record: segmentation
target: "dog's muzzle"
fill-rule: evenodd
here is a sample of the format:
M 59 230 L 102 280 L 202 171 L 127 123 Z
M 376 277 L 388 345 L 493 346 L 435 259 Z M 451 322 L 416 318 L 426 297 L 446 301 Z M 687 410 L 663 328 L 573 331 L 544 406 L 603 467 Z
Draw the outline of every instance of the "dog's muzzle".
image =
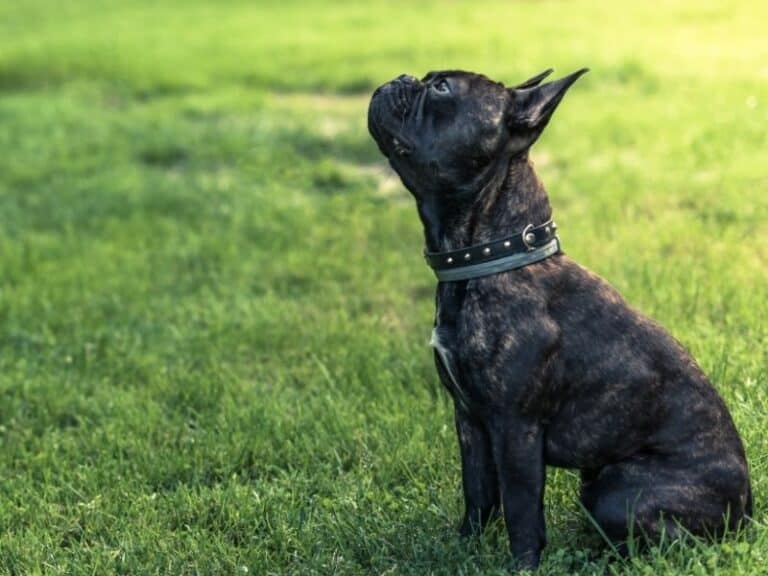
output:
M 384 153 L 388 155 L 391 150 L 400 155 L 408 155 L 414 147 L 402 133 L 403 128 L 409 114 L 411 104 L 414 100 L 420 83 L 414 76 L 402 75 L 397 78 L 379 87 L 374 91 L 369 108 L 368 122 L 370 131 Z

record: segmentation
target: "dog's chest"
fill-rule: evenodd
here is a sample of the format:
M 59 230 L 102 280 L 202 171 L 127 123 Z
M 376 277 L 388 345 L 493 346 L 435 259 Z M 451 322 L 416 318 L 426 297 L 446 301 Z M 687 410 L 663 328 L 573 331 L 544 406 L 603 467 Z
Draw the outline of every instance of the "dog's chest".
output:
M 534 379 L 525 377 L 526 372 L 539 373 L 539 358 L 541 351 L 549 348 L 556 333 L 548 323 L 543 321 L 543 307 L 540 301 L 531 297 L 532 291 L 519 286 L 509 289 L 508 285 L 497 282 L 479 286 L 472 282 L 467 285 L 442 286 L 438 289 L 435 324 L 431 340 L 442 381 L 459 404 L 466 404 L 482 409 L 505 402 L 518 403 L 527 410 L 529 403 L 537 403 L 541 390 L 529 388 Z
M 442 370 L 439 370 L 443 384 L 449 391 L 458 405 L 467 411 L 472 403 L 469 387 L 470 383 L 462 376 L 465 372 L 460 369 L 460 361 L 453 332 L 436 324 L 432 331 L 430 346 L 434 349 L 436 360 Z
M 487 385 L 489 375 L 488 370 L 479 368 L 487 363 L 483 360 L 489 351 L 484 342 L 489 336 L 489 327 L 484 324 L 484 315 L 475 305 L 472 298 L 458 290 L 448 291 L 444 298 L 438 297 L 435 322 L 430 343 L 442 368 L 441 375 L 444 384 L 460 404 L 473 404 L 480 400 L 488 390 L 486 385 L 478 390 L 478 380 L 482 379 Z

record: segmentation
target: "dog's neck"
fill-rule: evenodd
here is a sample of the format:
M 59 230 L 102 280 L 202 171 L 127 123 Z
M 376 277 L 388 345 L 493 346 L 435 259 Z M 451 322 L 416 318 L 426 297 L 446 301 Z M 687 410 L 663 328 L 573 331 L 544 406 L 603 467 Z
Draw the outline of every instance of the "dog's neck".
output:
M 448 200 L 444 198 L 421 202 L 418 207 L 424 227 L 427 250 L 431 252 L 445 251 L 490 241 L 522 231 L 528 224 L 539 225 L 551 218 L 552 210 L 545 190 L 526 154 L 511 158 L 505 171 L 495 178 L 479 193 L 468 199 Z

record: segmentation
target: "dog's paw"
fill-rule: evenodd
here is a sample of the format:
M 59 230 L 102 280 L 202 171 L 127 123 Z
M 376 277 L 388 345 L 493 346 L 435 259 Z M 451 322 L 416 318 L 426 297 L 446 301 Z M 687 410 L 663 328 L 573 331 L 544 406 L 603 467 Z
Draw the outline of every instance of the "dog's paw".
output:
M 468 517 L 465 517 L 459 526 L 458 531 L 459 537 L 463 539 L 467 539 L 479 534 L 482 532 L 482 528 L 479 523 L 470 521 Z
M 540 563 L 540 552 L 530 552 L 516 558 L 513 556 L 507 564 L 507 569 L 509 572 L 517 574 L 522 573 L 532 573 L 536 571 Z
M 488 510 L 480 511 L 474 514 L 465 514 L 465 515 L 458 529 L 458 533 L 461 538 L 469 538 L 481 534 L 487 525 L 499 516 L 499 509 L 495 507 Z

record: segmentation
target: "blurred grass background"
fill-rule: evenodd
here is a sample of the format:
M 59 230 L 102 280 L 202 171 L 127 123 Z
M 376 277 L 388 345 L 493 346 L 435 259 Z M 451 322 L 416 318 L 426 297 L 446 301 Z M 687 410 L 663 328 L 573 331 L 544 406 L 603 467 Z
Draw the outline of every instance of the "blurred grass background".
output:
M 420 257 L 422 234 L 410 198 L 386 167 L 366 132 L 365 112 L 370 89 L 400 73 L 464 67 L 512 84 L 551 66 L 561 75 L 585 65 L 593 69 L 571 92 L 531 155 L 552 199 L 566 251 L 619 287 L 629 301 L 662 322 L 691 349 L 726 399 L 747 445 L 756 497 L 756 523 L 746 534 L 721 544 L 670 544 L 622 562 L 612 561 L 576 504 L 576 477 L 569 472 L 551 470 L 547 488 L 548 544 L 542 574 L 760 574 L 768 560 L 765 518 L 768 386 L 768 169 L 768 42 L 763 29 L 768 5 L 754 2 L 207 2 L 68 2 L 32 0 L 0 5 L 0 574 L 127 574 L 300 573 L 499 574 L 506 559 L 505 535 L 499 524 L 480 540 L 462 545 L 453 534 L 461 510 L 460 477 L 450 404 L 437 381 L 427 343 L 432 320 L 434 279 Z

